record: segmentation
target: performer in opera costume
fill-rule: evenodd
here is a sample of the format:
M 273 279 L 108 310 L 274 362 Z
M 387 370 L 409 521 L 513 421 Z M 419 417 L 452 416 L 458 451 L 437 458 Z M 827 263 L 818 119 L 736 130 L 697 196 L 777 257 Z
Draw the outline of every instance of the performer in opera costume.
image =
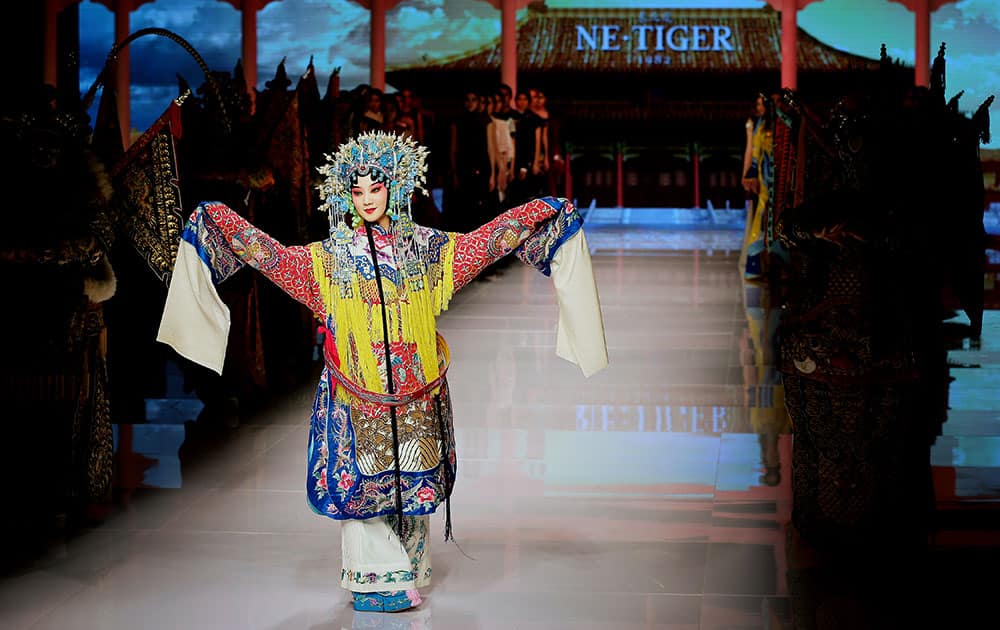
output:
M 747 146 L 744 158 L 745 168 L 743 183 L 745 190 L 752 196 L 752 204 L 749 210 L 741 260 L 745 279 L 752 280 L 761 278 L 766 273 L 767 261 L 767 232 L 770 218 L 768 214 L 773 205 L 774 161 L 774 120 L 773 105 L 770 99 L 762 93 L 758 93 L 754 106 L 754 117 L 747 120 Z
M 449 348 L 436 329 L 436 316 L 446 309 L 453 295 L 489 265 L 510 252 L 554 279 L 560 311 L 556 354 L 578 364 L 588 377 L 608 364 L 599 302 L 580 216 L 567 200 L 552 198 L 536 199 L 511 209 L 468 234 L 445 232 L 413 224 L 409 209 L 411 195 L 424 187 L 427 150 L 406 136 L 371 131 L 344 143 L 319 171 L 325 178 L 318 188 L 330 219 L 330 237 L 304 246 L 284 247 L 221 203 L 201 203 L 191 216 L 184 231 L 158 337 L 188 358 L 221 372 L 229 315 L 214 286 L 248 263 L 317 315 L 325 334 L 325 363 L 315 397 L 309 434 L 306 488 L 309 505 L 316 513 L 342 522 L 342 587 L 352 592 L 356 610 L 399 611 L 420 604 L 419 588 L 430 583 L 429 515 L 446 503 L 445 540 L 451 537 L 449 498 L 455 479 L 457 461 L 446 372 L 449 364 Z

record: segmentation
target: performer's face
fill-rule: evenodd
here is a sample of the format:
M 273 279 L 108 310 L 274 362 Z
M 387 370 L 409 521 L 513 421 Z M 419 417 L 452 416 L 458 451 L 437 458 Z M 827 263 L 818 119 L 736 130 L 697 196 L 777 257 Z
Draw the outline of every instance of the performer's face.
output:
M 354 205 L 357 212 L 366 222 L 377 223 L 384 228 L 388 228 L 390 219 L 386 213 L 388 198 L 388 187 L 382 182 L 373 182 L 370 175 L 359 176 L 356 184 L 352 187 L 351 192 Z

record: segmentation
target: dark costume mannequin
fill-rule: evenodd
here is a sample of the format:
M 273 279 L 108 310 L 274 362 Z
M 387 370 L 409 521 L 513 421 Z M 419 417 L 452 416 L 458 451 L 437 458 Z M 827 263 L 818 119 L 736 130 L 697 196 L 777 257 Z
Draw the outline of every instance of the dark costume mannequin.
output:
M 926 543 L 933 502 L 928 451 L 946 416 L 948 379 L 942 321 L 946 314 L 945 294 L 960 293 L 974 330 L 981 315 L 982 265 L 984 250 L 980 175 L 976 149 L 982 135 L 977 124 L 944 105 L 943 49 L 935 66 L 931 89 L 911 87 L 908 77 L 883 55 L 883 69 L 876 86 L 863 86 L 843 99 L 825 124 L 787 92 L 784 112 L 806 128 L 807 155 L 796 155 L 805 177 L 796 180 L 797 190 L 787 190 L 788 180 L 779 179 L 780 198 L 804 200 L 782 216 L 775 231 L 791 251 L 790 277 L 784 291 L 784 311 L 779 329 L 779 367 L 784 373 L 785 399 L 795 430 L 793 519 L 796 529 L 815 546 L 856 551 L 873 544 L 887 551 L 889 547 L 922 548 Z M 948 177 L 927 178 L 930 164 L 947 165 Z M 966 278 L 978 276 L 979 301 Z M 952 208 L 943 222 L 941 208 Z
M 3 540 L 19 545 L 5 559 L 27 551 L 23 543 L 66 519 L 75 524 L 86 518 L 88 506 L 108 498 L 112 468 L 112 434 L 108 399 L 103 304 L 115 294 L 115 280 L 108 254 L 113 241 L 117 216 L 106 168 L 89 147 L 90 130 L 84 113 L 54 109 L 51 90 L 45 89 L 21 112 L 6 114 L 0 121 L 2 144 L 0 174 L 7 196 L 4 231 L 0 235 L 0 279 L 11 300 L 2 311 L 4 365 L 0 368 L 0 403 L 4 410 L 7 448 L 0 460 L 6 500 Z

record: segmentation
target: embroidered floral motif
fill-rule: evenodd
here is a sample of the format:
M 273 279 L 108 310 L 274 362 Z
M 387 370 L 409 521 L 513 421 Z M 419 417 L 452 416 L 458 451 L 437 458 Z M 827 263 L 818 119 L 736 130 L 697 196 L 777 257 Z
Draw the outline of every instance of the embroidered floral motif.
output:
M 422 502 L 429 502 L 433 501 L 436 495 L 435 491 L 432 488 L 426 487 L 420 489 L 417 493 L 418 498 Z
M 414 581 L 415 577 L 413 570 L 399 570 L 380 573 L 355 571 L 351 571 L 345 568 L 342 571 L 341 579 L 349 581 L 356 584 L 391 584 Z
M 340 475 L 340 479 L 338 482 L 338 487 L 345 490 L 349 489 L 352 484 L 353 478 L 345 471 L 341 471 Z

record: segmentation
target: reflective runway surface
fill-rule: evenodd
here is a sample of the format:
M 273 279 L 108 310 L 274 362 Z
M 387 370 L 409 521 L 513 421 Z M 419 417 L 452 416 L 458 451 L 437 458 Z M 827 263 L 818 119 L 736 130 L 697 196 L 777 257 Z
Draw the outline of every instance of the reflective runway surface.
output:
M 131 451 L 137 467 L 122 472 L 137 488 L 102 525 L 72 539 L 56 540 L 36 563 L 0 580 L 0 627 L 67 630 L 206 629 L 585 629 L 589 630 L 789 628 L 816 589 L 840 588 L 841 582 L 803 579 L 802 568 L 813 562 L 789 534 L 792 437 L 767 338 L 774 324 L 766 288 L 744 285 L 736 268 L 742 230 L 723 225 L 678 225 L 653 221 L 638 228 L 614 213 L 587 228 L 606 326 L 610 367 L 589 379 L 554 353 L 556 309 L 551 280 L 515 262 L 495 281 L 475 282 L 458 295 L 439 323 L 453 351 L 452 382 L 460 472 L 451 508 L 457 544 L 442 543 L 442 514 L 432 520 L 434 580 L 418 610 L 399 614 L 354 613 L 340 584 L 339 524 L 312 514 L 304 497 L 305 453 L 311 386 L 195 451 L 191 420 L 197 413 L 197 400 L 150 401 L 152 423 L 119 429 L 118 449 Z M 952 350 L 951 412 L 932 454 L 942 525 L 928 572 L 941 607 L 972 605 L 970 569 L 980 560 L 995 568 L 1000 472 L 1000 315 L 988 311 L 982 345 Z M 884 572 L 889 593 L 893 568 L 875 559 L 857 572 Z M 838 605 L 855 605 L 848 587 Z

